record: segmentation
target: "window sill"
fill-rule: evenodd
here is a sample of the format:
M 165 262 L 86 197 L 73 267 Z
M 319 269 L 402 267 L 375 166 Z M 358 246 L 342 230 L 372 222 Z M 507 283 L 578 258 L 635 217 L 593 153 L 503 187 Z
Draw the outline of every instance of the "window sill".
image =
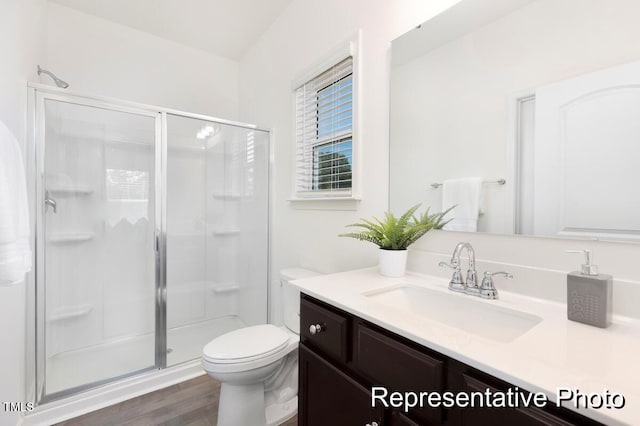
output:
M 310 198 L 293 197 L 287 200 L 291 204 L 291 208 L 303 210 L 336 210 L 353 211 L 357 210 L 361 199 L 361 197 L 349 196 L 347 197 L 308 197 Z

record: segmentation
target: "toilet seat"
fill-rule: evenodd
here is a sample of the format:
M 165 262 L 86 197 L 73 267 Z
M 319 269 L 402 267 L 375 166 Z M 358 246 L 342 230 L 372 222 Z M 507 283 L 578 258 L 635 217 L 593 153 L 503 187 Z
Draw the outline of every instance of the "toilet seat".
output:
M 281 358 L 295 348 L 299 339 L 280 328 L 270 324 L 261 325 L 243 328 L 228 333 L 213 340 L 207 344 L 203 350 L 202 361 L 206 370 L 225 372 L 244 371 L 262 367 Z

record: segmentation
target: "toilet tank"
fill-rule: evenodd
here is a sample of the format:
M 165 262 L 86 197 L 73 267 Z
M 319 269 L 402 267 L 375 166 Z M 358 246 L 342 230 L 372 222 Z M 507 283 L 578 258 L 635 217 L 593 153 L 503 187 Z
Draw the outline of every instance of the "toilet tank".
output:
M 291 281 L 320 275 L 319 273 L 309 270 L 301 268 L 287 268 L 280 271 L 280 278 L 283 298 L 284 320 L 285 326 L 298 335 L 300 331 L 300 312 L 300 293 L 297 288 L 289 284 Z

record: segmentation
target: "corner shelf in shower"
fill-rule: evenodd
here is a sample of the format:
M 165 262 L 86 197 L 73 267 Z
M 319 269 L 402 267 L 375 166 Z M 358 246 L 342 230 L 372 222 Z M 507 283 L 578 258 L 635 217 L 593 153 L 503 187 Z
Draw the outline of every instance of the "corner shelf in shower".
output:
M 80 196 L 85 196 L 90 195 L 94 192 L 93 188 L 86 186 L 70 186 L 56 185 L 52 185 L 47 187 L 48 191 L 53 194 L 63 195 Z
M 216 229 L 218 230 L 213 230 L 212 233 L 215 236 L 231 236 L 240 234 L 241 231 L 238 229 Z
M 236 192 L 230 191 L 232 192 L 214 192 L 213 194 L 213 198 L 217 199 L 232 200 L 238 200 L 242 198 L 242 196 L 240 192 Z
M 221 294 L 232 293 L 237 291 L 241 288 L 240 287 L 237 283 L 233 282 L 226 282 L 222 283 L 215 283 L 210 286 L 211 290 L 216 294 Z
M 66 233 L 53 233 L 48 236 L 48 242 L 52 244 L 68 244 L 85 242 L 91 240 L 95 237 L 95 233 L 91 232 L 68 232 Z
M 47 322 L 55 322 L 64 320 L 69 319 L 76 318 L 88 315 L 93 309 L 93 305 L 87 304 L 78 305 L 66 306 L 54 309 L 48 316 Z

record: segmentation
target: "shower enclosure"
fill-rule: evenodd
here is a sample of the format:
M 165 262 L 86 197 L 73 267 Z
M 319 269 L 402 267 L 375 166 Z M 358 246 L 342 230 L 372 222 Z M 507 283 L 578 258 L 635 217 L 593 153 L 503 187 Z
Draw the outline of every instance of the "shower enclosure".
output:
M 36 248 L 36 329 L 35 357 L 36 398 L 39 404 L 146 371 L 165 368 L 197 359 L 206 342 L 232 329 L 267 322 L 268 288 L 269 133 L 253 126 L 133 103 L 74 95 L 58 89 L 34 85 L 29 88 L 33 115 L 34 140 L 31 158 L 35 169 L 34 196 Z

